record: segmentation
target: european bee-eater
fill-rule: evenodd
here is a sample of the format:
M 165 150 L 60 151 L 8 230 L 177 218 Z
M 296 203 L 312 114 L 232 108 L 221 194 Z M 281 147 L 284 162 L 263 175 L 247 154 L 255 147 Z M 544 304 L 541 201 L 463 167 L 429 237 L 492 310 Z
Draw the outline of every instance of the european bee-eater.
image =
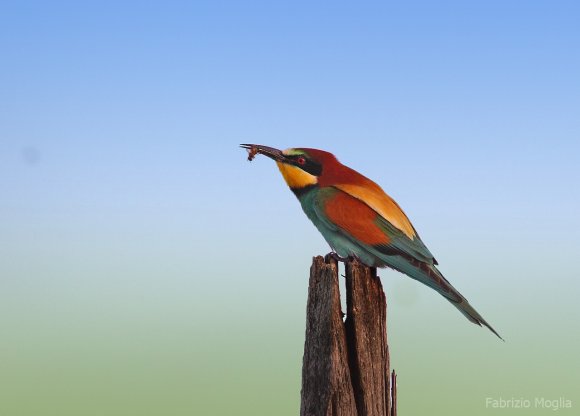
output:
M 437 261 L 422 241 L 409 219 L 396 202 L 374 182 L 356 171 L 340 163 L 334 155 L 322 150 L 307 148 L 291 148 L 283 151 L 262 145 L 243 144 L 240 146 L 249 150 L 249 161 L 257 154 L 262 154 L 274 160 L 288 185 L 300 202 L 303 210 L 338 256 L 343 258 L 354 257 L 369 267 L 390 267 L 413 278 L 435 290 L 453 304 L 473 323 L 485 326 L 501 339 L 499 335 L 437 269 Z

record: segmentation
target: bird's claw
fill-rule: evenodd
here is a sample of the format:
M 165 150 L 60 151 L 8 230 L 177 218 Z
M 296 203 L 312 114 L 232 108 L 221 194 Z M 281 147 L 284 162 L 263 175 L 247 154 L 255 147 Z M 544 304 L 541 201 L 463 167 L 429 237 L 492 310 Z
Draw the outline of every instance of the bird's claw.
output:
M 342 262 L 345 263 L 347 262 L 352 258 L 348 257 L 343 257 L 339 256 L 336 252 L 331 252 L 327 254 L 327 257 L 329 257 L 333 259 L 338 262 Z

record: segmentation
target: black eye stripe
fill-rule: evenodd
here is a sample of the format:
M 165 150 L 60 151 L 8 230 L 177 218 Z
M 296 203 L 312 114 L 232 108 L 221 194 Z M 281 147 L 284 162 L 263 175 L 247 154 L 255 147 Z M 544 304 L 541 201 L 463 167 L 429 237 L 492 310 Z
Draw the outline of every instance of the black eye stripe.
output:
M 296 155 L 291 157 L 292 162 L 298 167 L 303 170 L 311 174 L 316 176 L 320 176 L 322 172 L 322 166 L 318 163 L 310 159 L 306 156 L 301 154 L 302 155 Z
M 303 167 L 309 165 L 311 162 L 308 158 L 303 155 L 296 155 L 291 158 L 293 162 L 301 167 Z

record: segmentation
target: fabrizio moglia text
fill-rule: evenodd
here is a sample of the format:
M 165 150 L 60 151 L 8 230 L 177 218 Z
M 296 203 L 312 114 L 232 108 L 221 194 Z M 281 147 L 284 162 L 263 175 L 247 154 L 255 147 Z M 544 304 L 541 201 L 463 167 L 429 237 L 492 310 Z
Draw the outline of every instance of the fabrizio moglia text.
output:
M 501 397 L 497 398 L 487 397 L 485 400 L 485 407 L 493 409 L 549 409 L 555 411 L 563 409 L 570 409 L 573 405 L 572 400 L 568 399 L 564 397 L 552 398 L 539 397 L 531 398 L 518 397 L 504 398 Z

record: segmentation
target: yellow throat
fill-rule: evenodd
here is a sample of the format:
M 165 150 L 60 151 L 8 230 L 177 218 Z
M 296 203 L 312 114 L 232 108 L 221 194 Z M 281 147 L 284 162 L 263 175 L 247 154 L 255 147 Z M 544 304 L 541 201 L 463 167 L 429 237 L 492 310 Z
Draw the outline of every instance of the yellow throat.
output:
M 301 169 L 295 166 L 279 162 L 276 162 L 278 167 L 284 178 L 287 184 L 291 188 L 296 189 L 303 188 L 310 185 L 315 185 L 317 182 L 317 177 L 308 173 Z

